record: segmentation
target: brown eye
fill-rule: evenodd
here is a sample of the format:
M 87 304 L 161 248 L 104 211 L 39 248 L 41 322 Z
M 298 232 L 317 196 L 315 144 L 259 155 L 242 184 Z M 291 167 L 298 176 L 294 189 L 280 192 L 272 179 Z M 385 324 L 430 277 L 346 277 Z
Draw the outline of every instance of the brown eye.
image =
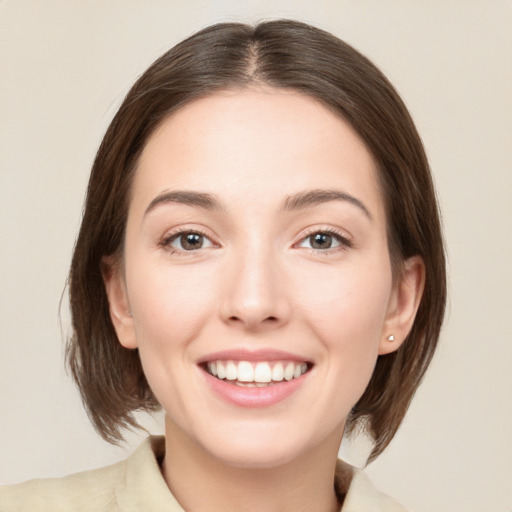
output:
M 340 234 L 328 232 L 319 231 L 304 238 L 299 245 L 301 247 L 313 249 L 317 251 L 347 247 L 351 247 L 351 242 Z
M 179 237 L 180 242 L 183 249 L 188 250 L 192 250 L 201 248 L 203 244 L 203 236 L 195 233 L 190 233 L 188 234 L 184 234 Z
M 212 247 L 212 242 L 208 238 L 203 235 L 199 233 L 193 232 L 183 232 L 175 235 L 171 237 L 167 243 L 167 245 L 171 247 L 180 251 L 192 251 L 209 247 Z
M 325 233 L 317 233 L 310 236 L 310 246 L 315 249 L 327 249 L 332 247 L 333 239 L 332 235 Z

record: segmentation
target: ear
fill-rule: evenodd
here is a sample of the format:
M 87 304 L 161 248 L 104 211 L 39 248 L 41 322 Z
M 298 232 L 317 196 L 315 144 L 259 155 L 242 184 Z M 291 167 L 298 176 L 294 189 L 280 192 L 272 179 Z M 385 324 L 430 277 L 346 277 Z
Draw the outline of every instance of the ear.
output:
M 384 324 L 379 347 L 379 355 L 387 354 L 396 351 L 402 344 L 412 328 L 414 321 L 421 299 L 423 292 L 425 280 L 425 266 L 421 256 L 414 256 L 405 261 L 400 279 L 395 285 L 389 302 L 387 314 Z
M 109 304 L 110 317 L 116 332 L 118 339 L 122 346 L 129 349 L 133 349 L 137 348 L 137 343 L 135 334 L 134 321 L 127 295 L 126 285 L 121 266 L 115 260 L 113 256 L 109 256 L 102 259 L 102 275 L 105 286 Z

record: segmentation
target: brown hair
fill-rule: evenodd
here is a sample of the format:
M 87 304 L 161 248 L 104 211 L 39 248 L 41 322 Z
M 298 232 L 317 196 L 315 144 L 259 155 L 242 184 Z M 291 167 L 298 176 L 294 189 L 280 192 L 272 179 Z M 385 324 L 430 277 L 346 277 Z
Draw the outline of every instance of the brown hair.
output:
M 136 410 L 157 410 L 159 406 L 145 378 L 137 351 L 126 350 L 119 343 L 110 318 L 108 302 L 102 277 L 101 262 L 104 255 L 122 255 L 131 181 L 139 155 L 156 127 L 172 112 L 194 99 L 217 90 L 246 87 L 254 83 L 298 91 L 317 99 L 348 121 L 367 145 L 377 164 L 387 213 L 389 247 L 395 276 L 406 258 L 417 254 L 423 258 L 426 271 L 425 289 L 412 330 L 398 351 L 379 357 L 369 385 L 353 409 L 347 424 L 348 433 L 358 426 L 364 427 L 375 441 L 372 459 L 382 452 L 392 439 L 431 360 L 438 340 L 446 301 L 445 257 L 436 197 L 424 149 L 409 113 L 391 84 L 371 62 L 347 44 L 328 33 L 300 22 L 279 19 L 252 26 L 234 23 L 214 25 L 199 32 L 174 47 L 152 64 L 133 86 L 107 130 L 93 164 L 81 227 L 75 248 L 69 277 L 73 332 L 67 347 L 67 360 L 91 420 L 99 433 L 111 443 L 122 439 L 121 428 L 139 427 L 132 413 Z

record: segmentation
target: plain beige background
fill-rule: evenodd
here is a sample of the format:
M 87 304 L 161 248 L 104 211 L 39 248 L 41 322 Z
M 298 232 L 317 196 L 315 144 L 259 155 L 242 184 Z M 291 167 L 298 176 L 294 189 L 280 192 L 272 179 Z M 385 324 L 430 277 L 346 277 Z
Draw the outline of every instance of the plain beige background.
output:
M 310 22 L 341 37 L 369 56 L 388 75 L 409 106 L 427 148 L 441 199 L 448 245 L 451 299 L 440 348 L 403 426 L 387 452 L 367 470 L 377 485 L 416 512 L 508 512 L 512 511 L 512 102 L 512 2 L 508 0 L 337 0 L 293 1 L 173 0 L 0 0 L 0 483 L 10 483 L 34 477 L 57 476 L 110 463 L 125 457 L 144 435 L 130 435 L 128 447 L 111 448 L 95 434 L 84 413 L 74 387 L 63 369 L 58 307 L 79 222 L 89 168 L 103 132 L 132 82 L 154 59 L 185 36 L 213 22 L 226 20 L 255 21 L 265 18 L 290 17 Z M 67 304 L 63 302 L 63 332 L 68 330 Z M 158 421 L 144 420 L 157 433 Z M 361 459 L 361 451 L 352 447 L 351 456 Z

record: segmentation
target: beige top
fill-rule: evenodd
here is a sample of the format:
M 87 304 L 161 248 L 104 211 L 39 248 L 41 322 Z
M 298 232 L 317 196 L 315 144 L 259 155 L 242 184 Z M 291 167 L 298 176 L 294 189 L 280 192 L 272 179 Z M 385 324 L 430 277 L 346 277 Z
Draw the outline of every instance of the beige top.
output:
M 163 458 L 165 450 L 164 438 L 160 436 L 153 436 L 146 439 L 129 458 L 113 465 L 60 478 L 32 480 L 24 483 L 4 487 L 0 487 L 0 512 L 6 512 L 148 512 L 185 512 L 171 493 L 161 473 L 159 463 Z M 341 512 L 407 512 L 404 508 L 385 495 L 377 491 L 363 472 L 355 468 L 351 468 L 353 477 L 347 494 Z M 342 469 L 348 466 L 339 460 L 336 477 L 341 479 Z

